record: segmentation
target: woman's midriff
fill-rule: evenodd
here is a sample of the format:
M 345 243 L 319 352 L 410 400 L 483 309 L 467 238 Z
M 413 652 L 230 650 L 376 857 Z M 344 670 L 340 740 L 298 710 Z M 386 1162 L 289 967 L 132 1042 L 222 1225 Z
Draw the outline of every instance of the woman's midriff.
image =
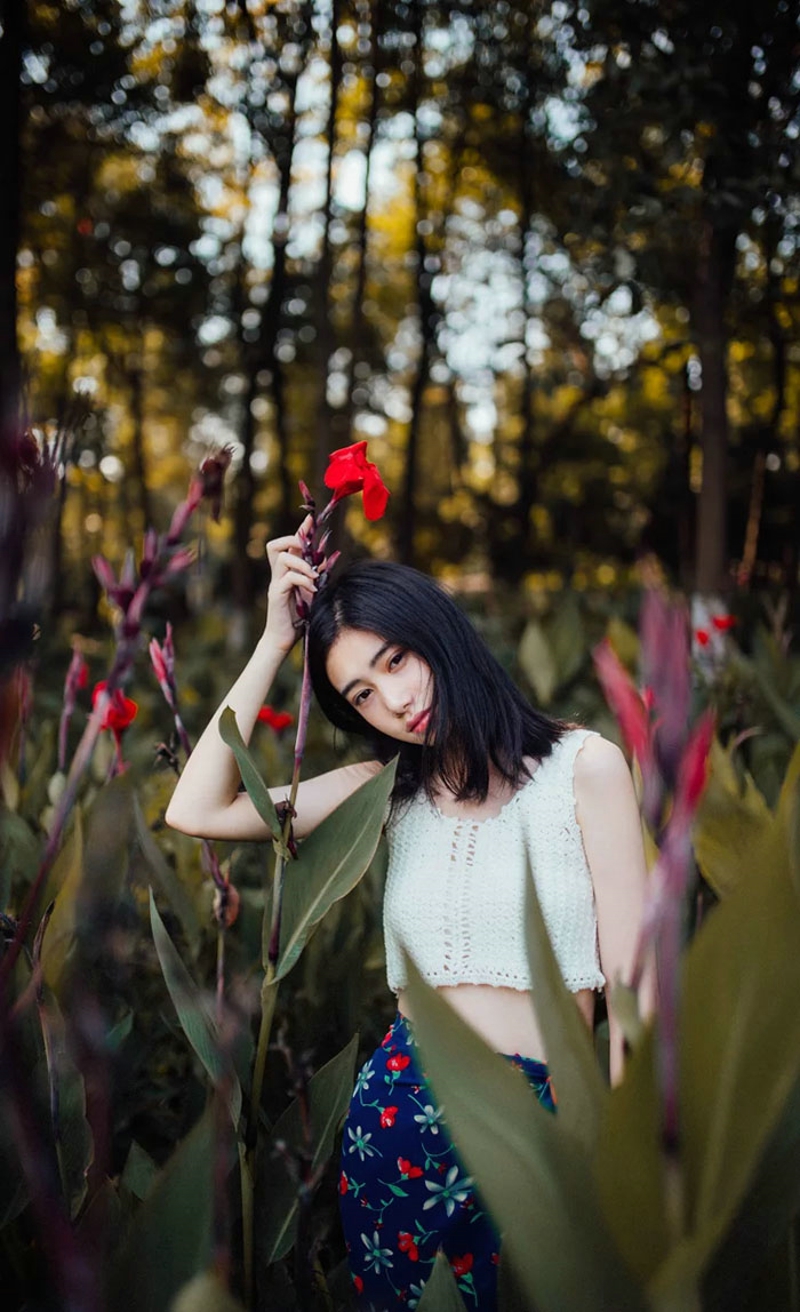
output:
M 546 1051 L 530 993 L 510 988 L 487 985 L 462 984 L 455 986 L 442 986 L 437 991 L 453 1008 L 494 1050 L 507 1054 L 516 1054 L 546 1062 Z M 591 1028 L 594 1012 L 594 992 L 588 988 L 572 994 L 587 1024 Z M 412 1022 L 414 1017 L 406 992 L 402 989 L 398 994 L 398 1010 Z

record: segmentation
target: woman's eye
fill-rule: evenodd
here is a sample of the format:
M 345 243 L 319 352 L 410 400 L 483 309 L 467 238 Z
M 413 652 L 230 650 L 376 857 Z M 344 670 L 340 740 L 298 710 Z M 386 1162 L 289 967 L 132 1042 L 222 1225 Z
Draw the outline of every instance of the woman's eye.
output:
M 394 653 L 389 660 L 389 668 L 392 669 L 397 667 L 402 661 L 406 653 L 402 650 Z
M 369 695 L 369 690 L 360 690 L 353 699 L 353 705 L 356 707 L 362 705 Z

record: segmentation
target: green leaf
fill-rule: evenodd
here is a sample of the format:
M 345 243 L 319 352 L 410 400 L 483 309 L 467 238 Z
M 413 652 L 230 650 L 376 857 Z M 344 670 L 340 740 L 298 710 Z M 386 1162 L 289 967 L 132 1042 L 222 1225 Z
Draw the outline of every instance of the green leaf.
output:
M 540 1312 L 563 1312 L 567 1308 L 581 1308 L 581 1312 L 644 1312 L 646 1301 L 623 1265 L 598 1206 L 587 1156 L 554 1115 L 540 1104 L 523 1078 L 504 1058 L 493 1052 L 436 991 L 425 984 L 408 958 L 408 992 L 416 1032 L 439 1104 L 444 1105 L 448 1127 L 467 1170 L 473 1175 L 508 1249 L 521 1289 Z
M 83 872 L 83 823 L 80 809 L 76 808 L 73 828 L 56 860 L 53 875 L 58 881 L 58 890 L 41 947 L 41 962 L 43 978 L 48 987 L 58 993 L 69 960 L 74 949 L 78 914 L 77 903 Z
M 526 679 L 534 691 L 538 703 L 544 707 L 550 704 L 559 681 L 559 674 L 551 648 L 542 626 L 538 620 L 532 618 L 526 626 L 521 638 L 517 656 L 520 667 Z
M 589 1152 L 594 1148 L 608 1096 L 599 1068 L 590 1031 L 565 983 L 547 932 L 538 897 L 533 872 L 528 864 L 526 884 L 525 926 L 527 948 L 533 995 L 537 1001 L 537 1015 L 547 1055 L 548 1067 L 558 1099 L 559 1120 L 565 1132 L 573 1135 L 578 1143 Z
M 393 760 L 346 799 L 300 845 L 298 859 L 290 864 L 285 871 L 281 931 L 280 953 L 275 978 L 281 980 L 296 962 L 310 934 L 335 901 L 345 896 L 358 882 L 368 868 L 379 842 L 387 803 L 394 783 L 396 764 Z
M 557 677 L 556 688 L 561 687 L 573 679 L 583 664 L 587 650 L 586 637 L 577 599 L 574 593 L 565 591 L 547 625 L 546 633 L 553 658 Z
M 86 1095 L 83 1077 L 68 1048 L 63 1017 L 54 997 L 50 995 L 37 1006 L 44 1042 L 52 1133 L 66 1205 L 73 1220 L 82 1207 L 87 1191 L 87 1174 L 93 1159 L 94 1143 L 86 1113 Z
M 133 1219 L 125 1244 L 114 1265 L 106 1305 L 116 1312 L 170 1312 L 173 1299 L 197 1273 L 206 1269 L 211 1261 L 213 1240 L 214 1180 L 217 1152 L 214 1133 L 215 1109 L 212 1102 L 161 1172 Z
M 295 1241 L 298 1215 L 297 1187 L 275 1146 L 280 1140 L 291 1151 L 308 1155 L 310 1175 L 315 1175 L 331 1155 L 337 1128 L 347 1111 L 352 1093 L 358 1038 L 356 1034 L 350 1043 L 316 1073 L 309 1082 L 307 1091 L 309 1124 L 309 1141 L 305 1140 L 300 1104 L 295 1100 L 279 1118 L 259 1155 L 257 1178 L 259 1225 L 258 1241 L 264 1264 L 273 1263 L 289 1252 Z
M 229 1108 L 234 1125 L 238 1126 L 242 1100 L 241 1087 L 229 1060 L 223 1055 L 218 1037 L 216 1023 L 210 1003 L 193 981 L 167 932 L 150 890 L 150 912 L 153 937 L 166 984 L 185 1034 L 214 1084 L 223 1096 Z
M 693 844 L 699 867 L 704 877 L 719 897 L 726 897 L 739 881 L 753 875 L 758 844 L 764 841 L 774 822 L 766 802 L 748 774 L 741 788 L 729 754 L 715 738 L 710 753 L 711 769 L 693 829 Z
M 598 1196 L 608 1227 L 631 1270 L 644 1282 L 650 1279 L 668 1253 L 669 1233 L 664 1207 L 663 1163 L 661 1148 L 660 1100 L 656 1079 L 654 1032 L 648 1028 L 640 1036 L 636 1048 L 627 1058 L 623 1080 L 610 1093 L 593 1160 L 593 1173 Z
M 40 860 L 40 845 L 26 821 L 18 814 L 4 807 L 0 807 L 0 911 L 8 907 L 13 884 L 29 883 L 36 871 Z
M 789 872 L 788 853 L 776 861 L 770 844 L 767 859 L 759 859 L 750 878 L 742 881 L 710 914 L 685 955 L 680 1023 L 680 1091 L 682 1158 L 686 1180 L 689 1229 L 687 1240 L 670 1256 L 651 1287 L 654 1295 L 677 1285 L 687 1272 L 698 1277 L 739 1209 L 800 1075 L 800 951 L 800 903 Z
M 455 1277 L 447 1257 L 439 1250 L 436 1256 L 430 1275 L 425 1283 L 422 1294 L 417 1305 L 417 1312 L 466 1312 L 466 1308 L 458 1289 Z
M 396 1196 L 401 1197 L 407 1197 L 408 1193 L 399 1186 L 390 1182 L 388 1186 L 392 1193 Z
M 158 1175 L 158 1168 L 155 1162 L 134 1139 L 131 1144 L 121 1178 L 121 1182 L 137 1199 L 144 1200 Z
M 208 1271 L 197 1275 L 183 1287 L 170 1306 L 169 1312 L 244 1312 L 243 1305 L 223 1286 L 215 1273 Z
M 192 899 L 157 845 L 143 814 L 138 798 L 134 798 L 134 833 L 140 850 L 148 868 L 153 884 L 166 900 L 179 920 L 190 948 L 194 954 L 200 941 L 200 925 Z
M 257 812 L 268 828 L 273 838 L 277 838 L 281 830 L 280 820 L 274 803 L 248 748 L 243 742 L 234 713 L 228 706 L 220 716 L 219 729 L 222 739 L 233 752 L 246 790 Z
M 771 1251 L 779 1244 L 786 1241 L 788 1226 L 800 1207 L 800 1080 L 794 1087 L 777 1128 L 770 1140 L 742 1206 L 719 1248 L 703 1281 L 703 1305 L 707 1312 L 726 1312 L 739 1306 L 748 1288 L 752 1287 Z

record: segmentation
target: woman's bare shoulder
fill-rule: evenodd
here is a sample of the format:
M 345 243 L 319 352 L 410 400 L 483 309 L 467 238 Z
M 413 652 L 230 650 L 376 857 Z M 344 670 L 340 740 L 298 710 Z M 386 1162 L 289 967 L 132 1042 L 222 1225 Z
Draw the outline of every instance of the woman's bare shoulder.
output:
M 609 786 L 618 786 L 621 781 L 626 780 L 630 783 L 630 771 L 624 755 L 619 746 L 595 732 L 587 734 L 576 755 L 574 767 L 575 788 L 592 791 L 601 790 Z

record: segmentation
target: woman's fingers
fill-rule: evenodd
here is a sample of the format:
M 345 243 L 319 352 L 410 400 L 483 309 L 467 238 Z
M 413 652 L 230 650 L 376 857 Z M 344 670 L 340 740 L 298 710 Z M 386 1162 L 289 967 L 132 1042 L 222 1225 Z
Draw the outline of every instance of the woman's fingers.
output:
M 312 526 L 312 518 L 309 514 L 302 522 L 295 534 L 287 535 L 268 541 L 266 545 L 266 552 L 270 563 L 282 552 L 289 552 L 297 556 L 301 555 L 303 548 L 305 535 Z

